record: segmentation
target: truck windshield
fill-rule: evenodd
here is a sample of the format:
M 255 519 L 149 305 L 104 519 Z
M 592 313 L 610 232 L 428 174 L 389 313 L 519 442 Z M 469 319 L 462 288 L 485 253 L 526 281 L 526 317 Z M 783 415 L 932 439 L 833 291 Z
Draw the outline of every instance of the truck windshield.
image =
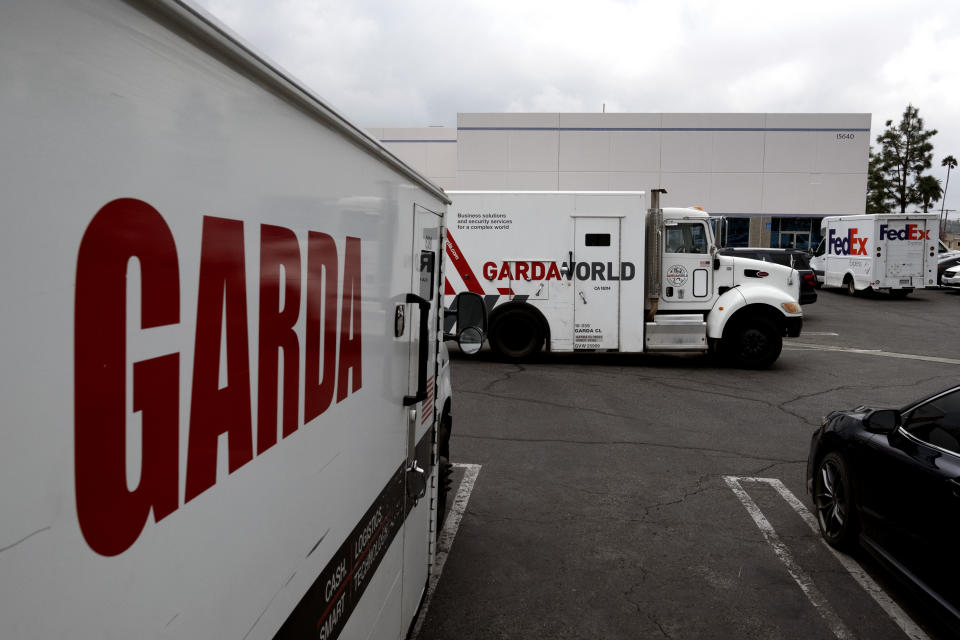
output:
M 683 253 L 704 254 L 708 253 L 708 240 L 705 226 L 700 223 L 681 223 L 666 227 L 665 244 L 665 253 Z

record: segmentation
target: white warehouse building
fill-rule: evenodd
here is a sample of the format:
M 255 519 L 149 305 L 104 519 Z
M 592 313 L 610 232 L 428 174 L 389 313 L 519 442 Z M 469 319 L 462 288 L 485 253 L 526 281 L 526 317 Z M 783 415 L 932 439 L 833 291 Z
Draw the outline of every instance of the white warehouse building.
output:
M 378 128 L 369 131 L 393 153 L 446 190 L 630 190 L 667 189 L 661 203 L 668 206 L 698 206 L 727 220 L 722 243 L 728 246 L 762 246 L 812 248 L 818 241 L 822 216 L 865 213 L 871 114 L 515 113 L 459 113 L 456 127 Z

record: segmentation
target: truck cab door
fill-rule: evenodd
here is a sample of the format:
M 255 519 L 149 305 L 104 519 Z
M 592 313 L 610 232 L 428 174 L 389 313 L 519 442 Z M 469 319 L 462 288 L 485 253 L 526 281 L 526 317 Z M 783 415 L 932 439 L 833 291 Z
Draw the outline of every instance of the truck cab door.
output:
M 711 307 L 714 299 L 713 266 L 713 257 L 710 251 L 710 237 L 707 231 L 706 221 L 665 220 L 663 238 L 661 297 L 659 305 L 661 310 L 706 310 Z
M 412 619 L 418 607 L 426 585 L 433 537 L 430 533 L 431 505 L 435 498 L 435 488 L 430 480 L 434 472 L 432 461 L 436 406 L 434 406 L 438 341 L 437 331 L 439 324 L 440 265 L 443 235 L 441 215 L 414 204 L 411 286 L 412 295 L 407 300 L 416 302 L 407 305 L 407 333 L 409 341 L 409 373 L 408 394 L 404 403 L 404 427 L 406 434 L 406 445 L 403 546 L 402 605 L 403 619 Z

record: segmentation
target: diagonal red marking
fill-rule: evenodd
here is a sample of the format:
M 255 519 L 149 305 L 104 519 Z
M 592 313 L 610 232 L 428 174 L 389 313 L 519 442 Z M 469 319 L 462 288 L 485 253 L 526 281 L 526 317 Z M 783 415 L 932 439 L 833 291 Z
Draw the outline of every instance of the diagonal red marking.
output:
M 468 291 L 482 295 L 485 293 L 478 279 L 456 243 L 449 229 L 446 230 L 446 252 L 466 285 Z

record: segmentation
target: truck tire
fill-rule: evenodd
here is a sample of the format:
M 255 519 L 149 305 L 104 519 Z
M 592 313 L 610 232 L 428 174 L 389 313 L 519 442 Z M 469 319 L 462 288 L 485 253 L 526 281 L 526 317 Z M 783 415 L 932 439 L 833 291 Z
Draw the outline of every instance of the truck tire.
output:
M 445 407 L 440 421 L 438 434 L 437 485 L 437 515 L 436 538 L 438 538 L 444 523 L 446 514 L 449 494 L 452 487 L 452 479 L 453 469 L 449 459 L 449 443 L 452 430 L 452 417 L 447 407 Z
M 538 353 L 542 348 L 544 341 L 544 332 L 539 320 L 533 313 L 521 308 L 513 308 L 507 310 L 495 318 L 490 329 L 489 343 L 494 352 L 506 359 L 517 361 L 526 359 Z
M 858 295 L 858 291 L 857 291 L 853 277 L 847 276 L 844 283 L 847 292 L 849 296 L 854 296 Z
M 741 368 L 752 369 L 761 369 L 769 367 L 780 355 L 782 348 L 782 336 L 773 323 L 765 318 L 755 318 L 739 322 L 728 329 L 724 336 L 721 346 L 727 360 L 732 364 Z

